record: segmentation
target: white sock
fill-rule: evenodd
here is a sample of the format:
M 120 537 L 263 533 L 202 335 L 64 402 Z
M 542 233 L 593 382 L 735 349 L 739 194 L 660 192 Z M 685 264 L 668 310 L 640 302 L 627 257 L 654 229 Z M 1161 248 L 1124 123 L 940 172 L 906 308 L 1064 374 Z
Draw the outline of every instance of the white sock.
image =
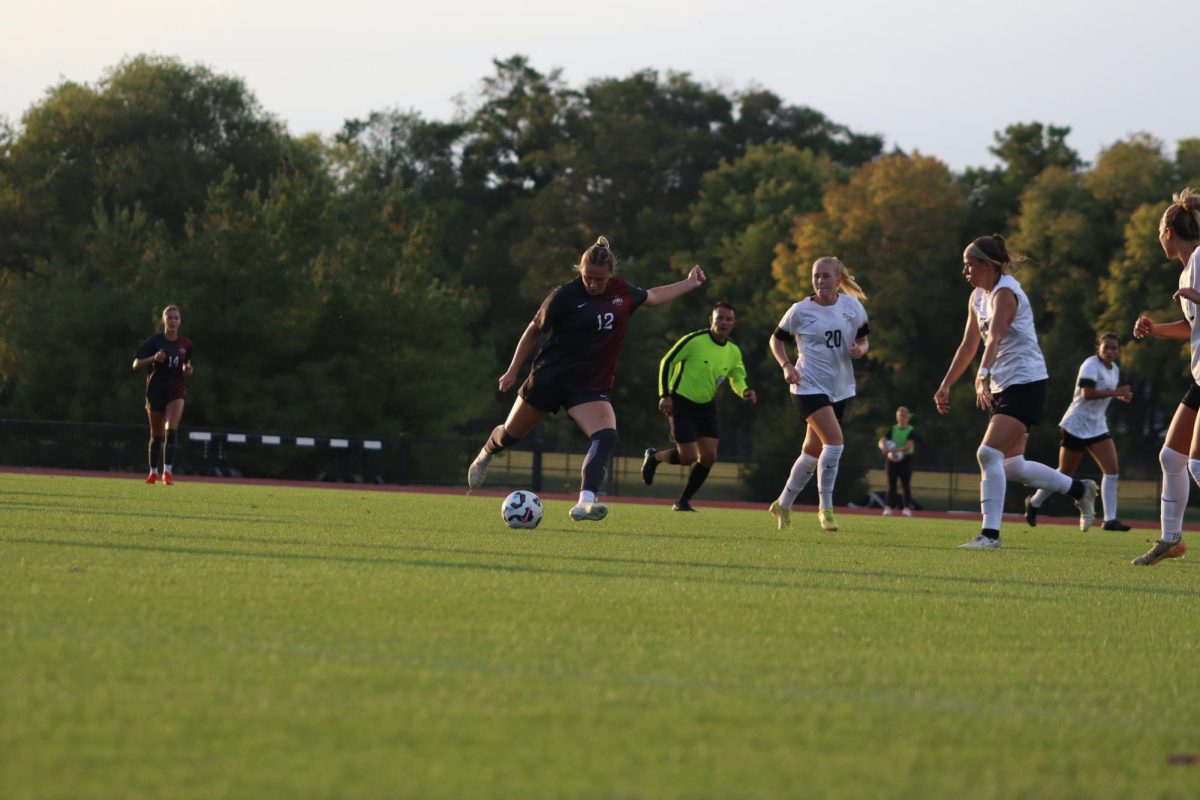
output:
M 824 445 L 819 458 L 818 487 L 820 496 L 819 509 L 833 508 L 832 497 L 837 475 L 841 455 L 844 449 L 844 445 Z
M 1117 518 L 1117 498 L 1118 474 L 1104 474 L 1101 483 L 1101 490 L 1102 504 L 1104 512 L 1104 519 L 1106 522 Z
M 1165 446 L 1160 450 L 1159 459 L 1162 467 L 1163 487 L 1160 506 L 1162 541 L 1175 542 L 1181 538 L 1182 525 L 1190 488 L 1188 479 L 1187 466 L 1188 458 L 1184 455 Z
M 1040 508 L 1045 501 L 1051 496 L 1052 492 L 1045 489 L 1038 489 L 1030 499 L 1030 505 L 1035 508 Z
M 582 505 L 583 504 L 593 503 L 595 500 L 595 493 L 588 490 L 584 490 L 579 493 L 579 498 L 578 503 Z
M 1003 460 L 1003 468 L 1006 475 L 1010 480 L 1018 481 L 1039 490 L 1043 489 L 1064 494 L 1070 490 L 1073 479 L 1057 470 L 1039 462 L 1027 461 L 1022 455 Z
M 173 473 L 173 465 L 167 463 L 164 467 L 164 472 Z
M 982 518 L 982 529 L 1000 530 L 1006 484 L 1003 454 L 998 450 L 982 444 L 977 451 L 977 459 L 981 469 L 980 500 Z
M 803 451 L 794 463 L 784 488 L 778 499 L 779 505 L 784 508 L 790 508 L 798 495 L 805 487 L 817 469 L 818 459 Z

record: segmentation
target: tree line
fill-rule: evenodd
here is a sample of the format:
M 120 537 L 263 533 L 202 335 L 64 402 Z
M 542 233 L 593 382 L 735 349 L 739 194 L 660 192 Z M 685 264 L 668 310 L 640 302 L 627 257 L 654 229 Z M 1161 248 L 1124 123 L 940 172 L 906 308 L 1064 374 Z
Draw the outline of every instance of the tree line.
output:
M 1028 260 L 1017 273 L 1032 301 L 1052 377 L 1045 425 L 1035 431 L 1032 453 L 1053 452 L 1056 421 L 1097 332 L 1112 327 L 1127 340 L 1121 366 L 1136 378 L 1137 400 L 1111 413 L 1122 446 L 1149 451 L 1187 383 L 1187 356 L 1170 342 L 1128 342 L 1131 321 L 1141 312 L 1177 317 L 1170 300 L 1178 274 L 1157 245 L 1157 221 L 1173 190 L 1200 181 L 1200 137 L 1167 145 L 1146 134 L 1131 134 L 1086 162 L 1068 145 L 1069 128 L 1035 122 L 1014 123 L 993 137 L 998 166 L 955 171 L 932 155 L 884 150 L 883 136 L 856 131 L 763 89 L 720 90 L 680 73 L 647 70 L 573 86 L 518 55 L 498 61 L 454 120 L 432 120 L 399 108 L 370 111 L 329 137 L 292 136 L 239 79 L 169 57 L 137 56 L 110 68 L 95 85 L 61 82 L 16 120 L 0 123 L 0 413 L 9 418 L 140 421 L 142 384 L 128 363 L 168 302 L 183 308 L 183 330 L 196 344 L 196 365 L 185 423 L 252 429 L 383 435 L 476 436 L 502 418 L 511 399 L 494 390 L 519 335 L 547 291 L 572 277 L 570 267 L 599 233 L 612 240 L 622 275 L 643 288 L 679 279 L 696 262 L 711 278 L 707 290 L 632 320 L 614 391 L 624 446 L 661 445 L 666 429 L 656 409 L 655 371 L 661 354 L 682 334 L 703 327 L 714 299 L 732 300 L 757 408 L 721 399 L 725 454 L 793 459 L 802 434 L 765 343 L 788 305 L 809 291 L 809 266 L 819 255 L 839 255 L 868 291 L 872 350 L 858 367 L 859 397 L 847 415 L 848 445 L 867 448 L 898 404 L 912 407 L 929 461 L 950 458 L 950 443 L 977 440 L 984 420 L 973 408 L 969 380 L 955 388 L 956 414 L 936 419 L 930 399 L 962 334 L 968 289 L 960 274 L 962 246 L 976 235 L 999 232 Z M 570 426 L 553 417 L 543 433 L 552 445 L 578 446 Z

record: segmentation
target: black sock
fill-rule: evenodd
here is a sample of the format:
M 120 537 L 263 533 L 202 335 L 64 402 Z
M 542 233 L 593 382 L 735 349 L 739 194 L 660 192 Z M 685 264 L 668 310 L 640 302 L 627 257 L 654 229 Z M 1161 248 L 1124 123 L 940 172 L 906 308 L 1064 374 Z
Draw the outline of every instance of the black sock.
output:
M 1082 498 L 1084 491 L 1083 483 L 1077 479 L 1072 479 L 1072 483 L 1070 488 L 1067 492 L 1067 495 L 1077 500 Z
M 696 461 L 690 472 L 688 480 L 683 491 L 679 497 L 679 502 L 684 503 L 688 502 L 708 477 L 711 467 Z
M 618 440 L 617 430 L 611 428 L 595 431 L 591 438 L 591 444 L 582 466 L 582 490 L 597 492 L 603 480 L 607 464 Z
M 173 430 L 169 430 L 166 434 L 166 438 L 164 448 L 164 470 L 173 469 L 177 439 L 177 431 Z
M 521 441 L 516 437 L 511 436 L 505 429 L 503 425 L 498 425 L 492 432 L 485 444 L 484 448 L 491 456 Z
M 681 462 L 678 451 L 673 447 L 666 451 L 665 461 L 670 464 L 679 465 Z
M 995 540 L 1000 538 L 1000 534 L 999 530 L 995 529 L 982 529 L 981 532 L 982 535 L 989 539 Z
M 152 473 L 158 471 L 160 458 L 162 453 L 163 441 L 163 437 L 158 437 L 152 436 L 149 442 L 148 451 L 148 456 L 149 468 Z

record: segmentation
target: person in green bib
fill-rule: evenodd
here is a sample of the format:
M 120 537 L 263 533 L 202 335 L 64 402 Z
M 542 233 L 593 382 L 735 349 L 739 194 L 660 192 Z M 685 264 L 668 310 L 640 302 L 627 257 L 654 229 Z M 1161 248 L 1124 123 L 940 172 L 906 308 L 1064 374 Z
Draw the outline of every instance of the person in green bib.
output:
M 674 511 L 692 512 L 690 500 L 706 479 L 717 458 L 719 435 L 715 396 L 720 386 L 727 382 L 734 393 L 748 402 L 756 403 L 755 391 L 747 388 L 745 370 L 740 350 L 728 337 L 736 325 L 736 309 L 729 301 L 721 300 L 714 305 L 708 328 L 687 334 L 677 341 L 661 360 L 658 379 L 659 409 L 668 418 L 674 447 L 659 451 L 652 447 L 645 450 L 641 474 L 646 485 L 652 484 L 659 463 L 692 465 L 686 484 L 673 506 Z
M 891 427 L 878 445 L 885 458 L 885 472 L 887 480 L 887 490 L 883 515 L 890 516 L 897 507 L 897 481 L 901 484 L 903 504 L 899 506 L 905 516 L 911 516 L 913 507 L 911 488 L 913 456 L 918 439 L 910 422 L 910 411 L 902 405 L 896 412 L 896 424 Z

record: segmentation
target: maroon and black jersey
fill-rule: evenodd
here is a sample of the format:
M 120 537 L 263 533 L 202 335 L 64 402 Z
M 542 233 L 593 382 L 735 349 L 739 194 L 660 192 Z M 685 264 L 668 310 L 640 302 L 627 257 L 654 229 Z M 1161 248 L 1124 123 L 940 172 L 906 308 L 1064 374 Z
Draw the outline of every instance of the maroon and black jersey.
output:
M 182 367 L 191 360 L 192 352 L 192 344 L 187 337 L 180 335 L 173 342 L 160 332 L 146 340 L 135 353 L 135 358 L 148 358 L 154 356 L 160 350 L 166 354 L 166 360 L 162 362 L 152 362 L 147 369 L 147 393 L 152 389 L 172 389 L 181 393 L 185 388 Z
M 625 335 L 629 317 L 646 299 L 648 291 L 631 285 L 619 276 L 609 280 L 602 295 L 589 295 L 581 278 L 577 278 L 556 288 L 547 296 L 533 320 L 546 338 L 533 363 L 533 373 L 551 374 L 581 390 L 604 391 L 614 387 L 617 357 Z

